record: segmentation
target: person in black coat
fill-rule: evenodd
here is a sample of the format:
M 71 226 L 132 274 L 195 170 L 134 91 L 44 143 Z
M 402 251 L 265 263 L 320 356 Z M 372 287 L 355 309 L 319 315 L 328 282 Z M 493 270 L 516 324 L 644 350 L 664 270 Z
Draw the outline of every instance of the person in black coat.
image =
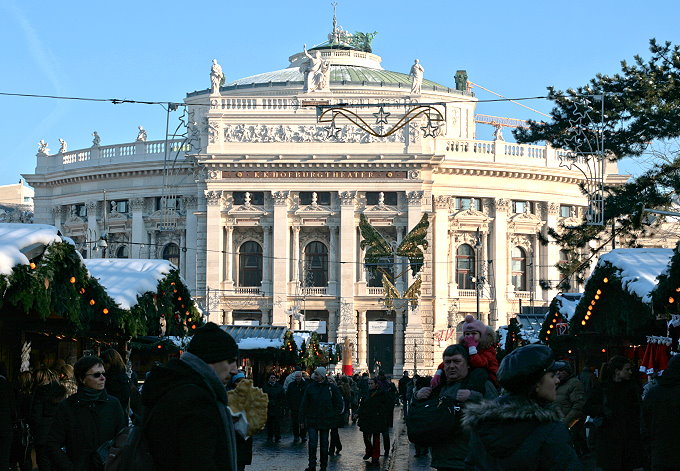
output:
M 107 393 L 117 398 L 127 416 L 129 416 L 131 391 L 130 386 L 130 379 L 127 374 L 125 364 L 120 354 L 114 349 L 108 349 L 103 352 L 101 357 L 106 371 L 106 389 Z
M 378 464 L 380 453 L 380 440 L 381 434 L 387 431 L 389 426 L 389 415 L 392 410 L 392 399 L 386 389 L 379 386 L 379 382 L 377 378 L 369 378 L 368 383 L 368 394 L 362 398 L 359 406 L 358 417 L 358 425 L 363 434 L 363 438 L 365 446 L 365 454 L 363 458 L 365 460 L 371 459 L 373 464 Z
M 67 388 L 57 380 L 56 374 L 52 371 L 46 368 L 41 368 L 35 372 L 35 378 L 36 386 L 34 390 L 31 402 L 29 417 L 29 426 L 33 435 L 37 466 L 40 471 L 49 471 L 53 468 L 47 445 L 51 427 L 59 405 L 67 396 Z
M 329 430 L 337 424 L 338 416 L 342 414 L 344 405 L 342 395 L 337 387 L 329 383 L 326 377 L 326 368 L 318 367 L 312 375 L 310 383 L 305 390 L 300 407 L 300 420 L 304 423 L 307 430 L 309 440 L 308 445 L 308 451 L 309 465 L 306 471 L 316 471 L 316 448 L 320 441 L 320 471 L 325 471 L 327 467 L 329 446 Z
M 74 371 L 78 387 L 78 392 L 59 403 L 47 440 L 47 450 L 54 467 L 59 470 L 80 471 L 96 471 L 102 464 L 96 450 L 105 442 L 114 438 L 128 423 L 118 400 L 106 393 L 105 386 L 104 366 L 101 359 L 93 356 L 85 356 L 78 360 L 74 366 Z
M 294 438 L 293 443 L 296 443 L 301 440 L 306 441 L 306 435 L 300 420 L 300 406 L 304 392 L 308 382 L 304 380 L 301 371 L 294 371 L 294 379 L 288 386 L 286 393 L 286 401 L 291 414 L 291 427 Z
M 4 470 L 9 469 L 11 445 L 12 445 L 13 427 L 13 421 L 16 414 L 13 398 L 14 396 L 11 386 L 7 377 L 7 371 L 4 363 L 0 361 L 0 469 Z
M 640 425 L 641 403 L 641 391 L 637 384 L 631 381 L 632 371 L 631 361 L 622 356 L 614 356 L 604 367 L 601 374 L 602 382 L 597 384 L 588 398 L 584 407 L 584 413 L 593 417 L 602 418 L 602 424 L 595 432 L 595 448 L 597 459 L 597 465 L 606 470 L 626 471 L 631 470 L 641 470 L 645 460 L 641 445 Z
M 243 437 L 241 433 L 235 432 L 237 459 L 237 467 L 238 471 L 245 471 L 245 467 L 252 464 L 253 446 L 253 440 L 251 436 Z M 243 372 L 239 371 L 236 375 L 232 376 L 228 389 L 229 390 L 235 389 L 240 381 L 246 378 L 245 374 Z
M 509 471 L 513 470 L 540 471 L 574 471 L 583 469 L 571 444 L 569 431 L 560 419 L 558 412 L 549 405 L 556 400 L 556 386 L 559 381 L 555 375 L 553 354 L 548 346 L 533 344 L 516 349 L 503 358 L 497 374 L 498 381 L 509 393 L 493 401 L 484 401 L 478 404 L 468 404 L 464 410 L 463 426 L 471 431 L 468 456 L 466 460 L 467 469 L 478 471 Z
M 16 417 L 17 423 L 21 426 L 19 431 L 15 430 L 12 446 L 12 454 L 10 462 L 10 469 L 18 464 L 20 471 L 30 471 L 32 468 L 32 458 L 33 444 L 30 438 L 30 432 L 26 433 L 29 422 L 32 398 L 33 380 L 31 371 L 21 371 L 17 377 L 16 383 L 14 387 L 14 392 L 16 408 Z
M 680 431 L 679 427 L 680 421 L 680 355 L 675 355 L 671 359 L 667 368 L 657 380 L 657 385 L 651 388 L 642 402 L 642 442 L 649 446 L 651 461 L 651 471 L 667 471 L 676 469 L 680 463 Z
M 269 377 L 269 382 L 263 386 L 263 392 L 267 394 L 268 398 L 268 412 L 266 428 L 267 428 L 267 439 L 269 442 L 274 441 L 279 442 L 281 438 L 280 426 L 283 413 L 285 396 L 285 392 L 282 385 L 278 381 L 278 377 L 272 373 Z

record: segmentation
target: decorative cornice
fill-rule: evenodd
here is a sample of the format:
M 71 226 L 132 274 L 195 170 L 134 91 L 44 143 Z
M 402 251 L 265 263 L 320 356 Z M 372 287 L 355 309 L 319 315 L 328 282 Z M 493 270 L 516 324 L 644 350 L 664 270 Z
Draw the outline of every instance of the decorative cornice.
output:
M 526 180 L 534 180 L 549 181 L 563 183 L 577 184 L 583 182 L 584 178 L 576 175 L 572 176 L 550 174 L 548 173 L 538 173 L 542 170 L 546 170 L 546 167 L 537 167 L 535 172 L 523 169 L 522 171 L 507 170 L 449 167 L 444 168 L 436 167 L 432 170 L 434 174 L 465 175 L 504 178 L 514 178 Z M 556 170 L 548 168 L 547 170 Z
M 340 200 L 341 206 L 354 206 L 356 202 L 356 192 L 354 191 L 344 191 L 339 193 L 339 196 L 338 194 Z
M 417 206 L 422 204 L 422 201 L 424 193 L 423 191 L 411 191 L 406 193 L 407 201 L 409 206 Z
M 221 204 L 222 196 L 222 190 L 205 190 L 204 193 L 208 206 L 216 206 Z
M 92 173 L 80 175 L 57 178 L 53 180 L 48 180 L 49 177 L 45 174 L 33 175 L 27 179 L 31 186 L 36 187 L 51 187 L 68 184 L 75 184 L 87 181 L 100 180 L 109 180 L 117 178 L 123 178 L 146 177 L 165 174 L 162 168 L 155 169 L 133 170 L 125 171 L 107 172 L 100 167 L 89 167 L 85 169 L 92 170 Z M 179 168 L 174 171 L 179 175 L 188 175 L 192 173 L 192 169 L 186 168 Z M 76 171 L 85 170 L 82 168 L 72 169 L 66 168 L 65 171 Z M 33 177 L 45 177 L 45 180 L 41 181 Z
M 451 206 L 452 198 L 451 196 L 443 195 L 438 195 L 433 197 L 433 204 L 436 210 L 437 209 L 446 209 L 448 210 Z
M 510 204 L 510 200 L 505 198 L 499 198 L 494 201 L 495 205 L 495 209 L 496 211 L 500 211 L 507 212 L 509 209 Z
M 145 198 L 133 198 L 131 199 L 130 200 L 130 206 L 133 211 L 144 211 L 145 202 Z
M 556 202 L 548 202 L 547 205 L 547 214 L 550 216 L 555 216 L 559 214 L 560 210 L 560 204 Z

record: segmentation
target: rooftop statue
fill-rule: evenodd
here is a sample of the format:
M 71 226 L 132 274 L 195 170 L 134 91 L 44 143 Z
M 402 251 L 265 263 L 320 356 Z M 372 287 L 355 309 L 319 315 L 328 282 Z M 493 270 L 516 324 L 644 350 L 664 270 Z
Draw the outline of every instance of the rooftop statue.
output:
M 62 154 L 67 152 L 67 143 L 64 139 L 60 138 L 59 137 L 60 146 L 59 153 L 61 153 Z
M 329 91 L 330 71 L 330 63 L 326 60 L 322 59 L 320 51 L 315 51 L 313 56 L 309 54 L 305 43 L 304 48 L 304 55 L 310 60 L 300 69 L 305 75 L 306 92 L 323 91 Z
M 136 139 L 136 141 L 140 142 L 144 142 L 147 141 L 147 132 L 141 124 L 139 127 L 138 125 L 138 131 L 139 129 L 138 135 Z
M 468 83 L 468 75 L 466 70 L 458 70 L 453 78 L 455 78 L 456 90 L 461 91 L 467 91 Z
M 411 94 L 421 94 L 422 80 L 423 80 L 424 70 L 418 59 L 416 59 L 410 71 L 410 75 L 413 77 L 411 90 Z
M 99 136 L 97 131 L 94 131 L 92 134 L 93 138 L 92 145 L 92 147 L 100 147 L 100 136 Z
M 211 86 L 211 94 L 219 94 L 219 90 L 224 80 L 224 74 L 220 65 L 218 64 L 216 59 L 212 59 L 212 65 L 210 74 Z
M 38 154 L 43 155 L 48 155 L 49 151 L 48 145 L 46 141 L 43 139 L 41 139 L 38 144 Z

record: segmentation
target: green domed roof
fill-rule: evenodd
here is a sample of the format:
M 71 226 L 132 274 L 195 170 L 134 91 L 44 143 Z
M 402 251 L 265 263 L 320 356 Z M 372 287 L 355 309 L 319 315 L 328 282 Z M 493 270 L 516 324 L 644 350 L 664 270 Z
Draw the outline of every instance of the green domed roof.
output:
M 330 85 L 350 85 L 383 86 L 410 89 L 412 78 L 408 74 L 380 69 L 347 65 L 331 64 Z M 222 89 L 228 89 L 269 86 L 281 86 L 298 84 L 302 85 L 304 80 L 303 74 L 297 66 L 256 75 L 236 80 L 226 84 Z M 432 91 L 455 92 L 455 90 L 424 78 L 422 86 L 423 91 Z

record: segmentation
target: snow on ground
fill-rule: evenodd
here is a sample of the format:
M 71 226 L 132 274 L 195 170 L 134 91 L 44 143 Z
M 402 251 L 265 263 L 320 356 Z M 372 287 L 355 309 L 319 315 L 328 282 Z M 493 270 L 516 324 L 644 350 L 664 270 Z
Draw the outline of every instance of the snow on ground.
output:
M 157 292 L 158 282 L 166 276 L 174 266 L 167 260 L 131 259 L 85 259 L 84 262 L 92 277 L 98 279 L 101 285 L 105 288 L 108 295 L 123 309 L 129 309 L 137 303 L 137 297 L 147 292 Z
M 27 252 L 41 245 L 46 246 L 54 242 L 58 242 L 62 241 L 55 226 L 39 224 L 0 223 L 0 274 L 7 275 L 11 275 L 13 267 L 20 264 L 29 265 L 29 260 L 23 252 Z
M 651 292 L 657 284 L 657 276 L 665 271 L 673 254 L 673 249 L 653 248 L 633 248 L 629 249 L 615 249 L 599 258 L 598 266 L 602 266 L 606 261 L 618 269 L 622 280 L 622 287 L 630 293 L 638 296 L 645 303 L 651 302 Z

